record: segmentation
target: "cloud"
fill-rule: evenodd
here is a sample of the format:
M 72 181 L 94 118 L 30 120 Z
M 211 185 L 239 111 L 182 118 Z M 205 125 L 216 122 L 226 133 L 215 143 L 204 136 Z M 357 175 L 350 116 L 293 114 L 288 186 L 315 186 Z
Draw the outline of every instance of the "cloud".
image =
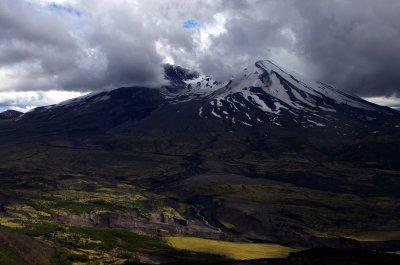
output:
M 375 103 L 375 104 L 387 106 L 397 109 L 400 109 L 400 98 L 395 96 L 385 97 L 387 96 L 382 96 L 380 97 L 368 97 L 364 99 L 366 100 Z
M 52 90 L 84 92 L 125 85 L 157 86 L 163 83 L 161 64 L 166 62 L 178 64 L 211 74 L 222 81 L 259 59 L 269 58 L 280 63 L 286 68 L 295 70 L 312 78 L 337 85 L 341 89 L 365 97 L 397 97 L 400 93 L 400 80 L 397 73 L 400 68 L 400 27 L 400 2 L 396 0 L 332 0 L 310 1 L 282 0 L 118 0 L 113 1 L 101 0 L 1 0 L 0 5 L 0 91 L 47 91 Z
M 12 109 L 20 111 L 25 112 L 38 106 L 49 105 L 55 104 L 69 99 L 84 95 L 84 93 L 77 92 L 59 91 L 33 91 L 17 92 L 0 92 L 0 112 L 4 111 L 8 109 Z
M 333 1 L 324 0 L 315 2 L 305 1 L 297 1 L 295 7 L 304 20 L 296 34 L 298 41 L 297 50 L 299 55 L 308 60 L 320 70 L 314 74 L 318 78 L 334 83 L 350 92 L 366 96 L 389 96 L 394 93 L 400 94 L 400 80 L 397 76 L 398 69 L 400 69 L 400 54 L 398 50 L 400 43 L 400 32 L 399 28 L 400 20 L 398 14 L 400 10 L 400 2 L 395 0 L 389 0 L 375 1 L 371 0 Z
M 108 87 L 135 84 L 140 85 L 153 86 L 161 83 L 161 58 L 157 53 L 152 42 L 154 36 L 145 30 L 142 20 L 137 19 L 130 4 L 121 1 L 121 5 L 115 6 L 109 3 L 106 13 L 101 9 L 89 5 L 67 6 L 52 4 L 48 5 L 31 3 L 20 0 L 5 0 L 0 3 L 0 72 L 4 80 L 0 83 L 0 90 L 56 90 L 89 91 Z M 76 14 L 87 14 L 77 16 Z

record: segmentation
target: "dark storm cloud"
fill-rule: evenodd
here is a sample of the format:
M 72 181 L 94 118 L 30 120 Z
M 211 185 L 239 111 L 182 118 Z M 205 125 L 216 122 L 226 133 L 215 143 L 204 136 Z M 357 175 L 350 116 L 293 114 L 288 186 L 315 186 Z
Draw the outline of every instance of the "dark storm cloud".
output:
M 20 1 L 7 1 L 0 2 L 0 63 L 2 67 L 9 66 L 14 66 L 26 62 L 34 62 L 39 60 L 43 65 L 44 68 L 49 67 L 47 70 L 51 71 L 51 66 L 57 65 L 53 72 L 59 72 L 62 65 L 71 63 L 70 54 L 74 52 L 77 47 L 73 39 L 60 22 L 51 18 L 48 14 L 38 12 L 29 5 Z M 56 56 L 64 52 L 63 57 Z M 56 59 L 61 61 L 57 64 L 55 62 Z
M 11 86 L 2 85 L 1 90 L 45 90 L 54 89 L 63 90 L 86 91 L 128 84 L 155 85 L 159 80 L 161 59 L 156 52 L 152 44 L 152 40 L 148 39 L 143 30 L 140 20 L 133 21 L 128 19 L 115 25 L 115 20 L 121 20 L 118 13 L 110 13 L 110 17 L 101 18 L 90 15 L 85 15 L 77 10 L 53 4 L 44 7 L 19 0 L 6 0 L 0 2 L 0 68 L 10 70 L 13 81 Z M 120 26 L 126 21 L 125 28 Z M 127 14 L 123 18 L 128 18 Z
M 296 1 L 295 7 L 305 20 L 297 34 L 299 42 L 297 49 L 299 55 L 308 59 L 321 70 L 317 75 L 320 79 L 335 83 L 351 92 L 366 96 L 400 94 L 400 79 L 398 75 L 400 68 L 400 54 L 399 50 L 400 44 L 400 1 L 394 0 L 383 0 L 379 1 L 367 0 L 337 1 Z
M 363 96 L 389 96 L 400 93 L 400 79 L 398 73 L 400 66 L 400 15 L 400 2 L 396 0 L 230 0 L 146 1 L 98 0 L 94 1 L 68 0 L 55 2 L 44 0 L 2 0 L 0 4 L 0 75 L 6 71 L 7 81 L 0 81 L 0 90 L 47 90 L 51 89 L 85 91 L 130 84 L 143 85 L 156 85 L 162 82 L 161 64 L 168 60 L 184 66 L 197 68 L 220 79 L 226 78 L 258 59 L 272 58 L 283 66 L 306 74 L 313 78 L 335 84 L 342 89 Z M 184 21 L 196 22 L 194 28 Z
M 210 54 L 200 59 L 200 64 L 203 69 L 221 78 L 225 78 L 246 67 L 257 60 L 262 59 L 269 59 L 277 49 L 282 49 L 291 50 L 293 43 L 289 36 L 287 36 L 285 30 L 287 30 L 286 25 L 278 21 L 260 19 L 259 20 L 249 16 L 246 11 L 239 16 L 229 20 L 226 26 L 226 33 L 212 39 L 213 41 L 212 47 Z
M 0 41 L 5 42 L 11 40 L 16 40 L 35 43 L 35 44 L 52 45 L 62 48 L 74 46 L 74 42 L 69 33 L 64 28 L 61 21 L 55 19 L 49 14 L 45 12 L 40 12 L 33 6 L 23 1 L 17 0 L 14 1 L 6 0 L 0 2 L 0 30 L 1 28 Z

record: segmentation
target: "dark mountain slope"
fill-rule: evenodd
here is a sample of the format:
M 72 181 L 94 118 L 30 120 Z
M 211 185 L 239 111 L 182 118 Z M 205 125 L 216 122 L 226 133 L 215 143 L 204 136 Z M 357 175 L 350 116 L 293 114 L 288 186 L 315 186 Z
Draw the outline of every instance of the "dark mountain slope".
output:
M 23 113 L 18 111 L 12 110 L 6 110 L 8 111 L 1 112 L 0 115 L 0 120 L 8 120 L 15 119 L 22 115 Z

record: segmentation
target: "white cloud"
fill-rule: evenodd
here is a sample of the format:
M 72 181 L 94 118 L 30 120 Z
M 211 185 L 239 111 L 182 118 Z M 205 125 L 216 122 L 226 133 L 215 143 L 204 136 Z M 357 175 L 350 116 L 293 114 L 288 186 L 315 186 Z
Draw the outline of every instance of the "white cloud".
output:
M 8 109 L 13 109 L 25 112 L 39 106 L 45 106 L 59 103 L 66 100 L 84 95 L 85 93 L 80 92 L 60 91 L 56 91 L 28 91 L 20 92 L 22 91 L 4 92 L 0 92 L 0 111 L 4 111 Z
M 400 108 L 400 98 L 395 96 L 388 97 L 384 97 L 369 97 L 363 98 L 366 100 L 379 105 L 387 106 L 396 108 Z
M 73 5 L 71 4 L 76 4 L 80 1 L 78 0 L 25 0 L 25 1 L 36 4 L 43 6 L 46 6 L 52 4 L 68 4 Z
M 199 34 L 194 35 L 194 39 L 195 43 L 197 43 L 199 51 L 203 53 L 207 53 L 208 49 L 210 49 L 210 48 L 212 44 L 212 38 L 213 38 L 217 37 L 226 32 L 226 30 L 225 25 L 227 20 L 224 14 L 222 13 L 218 13 L 213 15 L 213 19 L 209 24 L 203 25 L 203 26 L 199 28 Z

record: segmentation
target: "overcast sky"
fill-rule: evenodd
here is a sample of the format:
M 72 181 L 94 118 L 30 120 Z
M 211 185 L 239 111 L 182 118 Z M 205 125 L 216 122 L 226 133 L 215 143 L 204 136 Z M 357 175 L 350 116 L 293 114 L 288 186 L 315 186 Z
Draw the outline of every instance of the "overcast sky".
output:
M 22 110 L 41 105 L 51 104 L 95 90 L 126 85 L 156 86 L 162 83 L 161 64 L 168 62 L 199 70 L 222 81 L 259 59 L 272 59 L 284 67 L 298 72 L 308 77 L 333 84 L 343 90 L 385 105 L 400 106 L 400 51 L 400 1 L 394 0 L 190 0 L 0 0 L 0 110 L 12 107 Z

